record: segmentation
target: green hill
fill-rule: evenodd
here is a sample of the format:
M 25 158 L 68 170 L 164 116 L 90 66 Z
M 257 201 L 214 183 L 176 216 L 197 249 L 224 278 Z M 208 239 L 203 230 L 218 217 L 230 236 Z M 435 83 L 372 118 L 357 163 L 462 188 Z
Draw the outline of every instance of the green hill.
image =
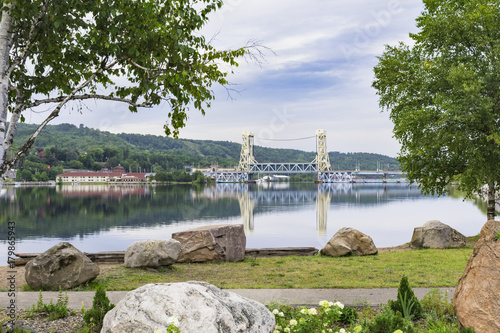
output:
M 241 147 L 240 143 L 225 141 L 175 139 L 162 136 L 125 133 L 113 134 L 109 132 L 88 128 L 82 125 L 62 124 L 58 125 L 48 125 L 42 132 L 29 152 L 20 162 L 18 166 L 28 177 L 28 171 L 34 175 L 38 174 L 40 178 L 45 171 L 47 178 L 52 179 L 64 169 L 77 169 L 100 170 L 104 168 L 111 168 L 119 164 L 132 172 L 147 171 L 167 171 L 183 169 L 187 166 L 203 167 L 215 164 L 225 167 L 234 166 L 238 164 Z M 375 170 L 379 165 L 385 170 L 398 170 L 398 162 L 393 158 L 383 155 L 367 153 L 351 153 L 329 152 L 330 159 L 334 166 L 335 170 L 354 170 L 358 164 L 361 170 Z M 279 149 L 256 146 L 253 151 L 257 162 L 311 162 L 315 157 L 315 152 L 309 152 L 293 149 Z M 19 124 L 14 147 L 20 146 L 38 126 L 34 124 Z

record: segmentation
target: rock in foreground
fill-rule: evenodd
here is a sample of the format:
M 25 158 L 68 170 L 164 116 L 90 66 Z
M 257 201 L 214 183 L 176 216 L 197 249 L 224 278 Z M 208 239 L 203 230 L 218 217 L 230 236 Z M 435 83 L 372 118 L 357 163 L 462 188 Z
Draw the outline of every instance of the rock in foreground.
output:
M 174 264 L 176 262 L 181 250 L 181 245 L 179 241 L 171 239 L 167 240 L 152 240 L 138 241 L 131 244 L 127 249 L 125 253 L 124 262 L 124 267 L 146 267 L 157 268 L 161 266 L 166 266 Z
M 265 306 L 258 302 L 244 298 L 236 294 L 222 290 L 210 284 L 202 282 L 185 282 L 181 283 L 159 284 L 149 284 L 128 293 L 104 318 L 102 333 L 151 333 L 156 329 L 161 332 L 165 332 L 170 323 L 176 323 L 180 331 L 184 333 L 220 333 L 266 333 L 273 332 L 275 324 L 275 317 Z
M 415 227 L 410 244 L 410 247 L 417 249 L 426 248 L 437 248 L 442 249 L 448 247 L 464 247 L 466 244 L 466 237 L 456 230 L 447 225 L 436 220 L 426 222 L 422 227 Z
M 213 225 L 190 229 L 182 232 L 173 233 L 172 238 L 181 242 L 181 252 L 177 260 L 179 262 L 197 262 L 220 261 L 239 261 L 243 260 L 245 256 L 246 238 L 242 224 L 236 225 Z
M 453 297 L 453 305 L 460 324 L 465 327 L 473 326 L 477 333 L 481 333 L 500 332 L 500 298 L 498 294 L 500 290 L 500 240 L 497 239 L 497 235 L 500 231 L 500 221 L 489 220 L 481 230 L 479 239 L 474 248 L 465 270 L 456 287 Z
M 334 235 L 320 252 L 322 255 L 335 256 L 344 256 L 353 254 L 362 256 L 365 255 L 373 255 L 379 253 L 371 237 L 353 228 L 342 228 Z
M 70 289 L 91 281 L 97 277 L 99 273 L 99 266 L 91 261 L 88 257 L 69 243 L 65 242 L 61 242 L 47 250 L 28 262 L 25 267 L 25 278 L 28 285 L 35 290 L 49 290 Z

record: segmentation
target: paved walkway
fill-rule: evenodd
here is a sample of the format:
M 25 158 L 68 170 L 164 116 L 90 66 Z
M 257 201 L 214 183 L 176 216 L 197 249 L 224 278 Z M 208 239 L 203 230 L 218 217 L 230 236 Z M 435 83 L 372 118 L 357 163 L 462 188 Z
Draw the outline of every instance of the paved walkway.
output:
M 367 305 L 376 306 L 387 303 L 391 299 L 396 299 L 397 295 L 397 288 L 378 288 L 374 289 L 226 289 L 244 297 L 258 301 L 264 304 L 268 304 L 272 302 L 294 305 L 298 305 L 317 306 L 320 300 L 339 301 L 346 305 L 352 306 Z M 95 292 L 68 292 L 68 296 L 69 302 L 68 307 L 75 310 L 79 310 L 82 306 L 82 301 L 85 309 L 92 307 L 92 303 Z M 39 296 L 39 292 L 16 292 L 15 304 L 18 309 L 24 309 L 37 303 Z M 111 302 L 116 304 L 126 295 L 127 291 L 107 291 L 106 293 Z M 0 308 L 7 308 L 14 298 L 9 297 L 7 291 L 0 293 Z M 58 292 L 42 292 L 43 302 L 47 305 L 51 300 L 55 303 L 57 300 Z M 413 288 L 416 296 L 421 299 L 431 290 L 436 288 Z M 453 296 L 454 288 L 437 288 L 442 291 L 447 292 L 449 299 Z

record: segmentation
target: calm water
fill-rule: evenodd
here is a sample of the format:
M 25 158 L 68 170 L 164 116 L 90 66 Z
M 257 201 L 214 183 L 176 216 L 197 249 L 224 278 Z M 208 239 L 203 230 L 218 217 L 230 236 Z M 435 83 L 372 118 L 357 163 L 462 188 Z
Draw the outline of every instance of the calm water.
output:
M 353 227 L 371 236 L 377 247 L 395 246 L 408 242 L 411 238 L 414 227 L 421 226 L 427 221 L 436 219 L 451 226 L 467 236 L 476 235 L 486 220 L 484 203 L 464 201 L 452 187 L 447 197 L 423 196 L 415 185 L 399 184 L 286 184 L 272 183 L 263 185 L 219 184 L 210 187 L 182 186 L 115 186 L 95 185 L 19 188 L 4 188 L 0 194 L 0 265 L 5 265 L 7 256 L 7 221 L 16 221 L 16 252 L 42 252 L 61 241 L 68 241 L 82 251 L 93 252 L 112 250 L 125 250 L 130 243 L 137 240 L 170 238 L 172 233 L 193 227 L 212 224 L 244 224 L 247 237 L 247 248 L 305 246 L 323 247 L 338 229 L 345 227 Z

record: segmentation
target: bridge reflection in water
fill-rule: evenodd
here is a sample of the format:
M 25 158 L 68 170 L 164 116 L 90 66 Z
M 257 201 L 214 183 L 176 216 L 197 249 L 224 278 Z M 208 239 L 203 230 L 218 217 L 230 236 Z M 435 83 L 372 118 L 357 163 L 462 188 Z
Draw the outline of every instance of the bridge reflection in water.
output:
M 338 183 L 306 184 L 272 183 L 249 184 L 237 183 L 218 183 L 215 187 L 206 188 L 201 195 L 214 199 L 219 198 L 238 198 L 242 221 L 247 234 L 254 230 L 254 214 L 259 207 L 261 212 L 266 209 L 262 207 L 278 206 L 305 207 L 316 206 L 316 230 L 318 235 L 323 236 L 327 234 L 328 214 L 332 202 L 349 205 L 354 204 L 379 203 L 386 200 L 388 196 L 384 185 L 358 187 L 351 183 Z M 408 186 L 402 185 L 393 190 L 403 195 L 408 195 Z M 391 187 L 391 193 L 394 193 Z

